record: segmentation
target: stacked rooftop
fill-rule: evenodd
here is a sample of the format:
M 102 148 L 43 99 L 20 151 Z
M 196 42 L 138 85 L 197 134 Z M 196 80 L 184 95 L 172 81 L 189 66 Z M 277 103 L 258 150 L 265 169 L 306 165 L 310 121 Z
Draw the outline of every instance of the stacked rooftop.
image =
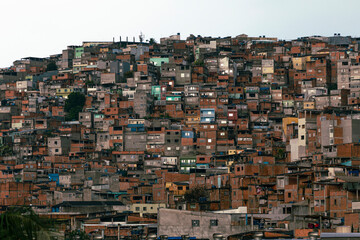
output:
M 28 57 L 15 61 L 13 65 L 0 71 L 0 205 L 5 208 L 14 205 L 30 205 L 41 214 L 68 219 L 73 230 L 81 225 L 88 234 L 101 230 L 105 240 L 117 237 L 118 225 L 110 224 L 109 213 L 122 227 L 121 235 L 130 236 L 159 231 L 163 235 L 176 236 L 176 230 L 165 227 L 168 221 L 157 221 L 158 208 L 167 216 L 175 213 L 196 216 L 187 211 L 208 211 L 209 217 L 191 219 L 188 226 L 196 238 L 208 238 L 206 234 L 200 235 L 201 221 L 213 220 L 211 227 L 226 223 L 217 222 L 216 214 L 238 214 L 220 216 L 240 228 L 223 234 L 235 238 L 253 230 L 279 229 L 280 234 L 290 237 L 304 237 L 315 228 L 332 233 L 337 226 L 351 226 L 354 232 L 359 231 L 360 207 L 359 195 L 360 137 L 360 70 L 359 39 L 348 36 L 305 37 L 290 41 L 279 40 L 275 38 L 239 36 L 219 38 L 190 35 L 184 40 L 178 35 L 161 38 L 160 43 L 148 42 L 85 42 L 80 46 L 68 46 L 62 53 L 43 58 Z M 78 115 L 70 120 L 64 106 L 70 94 L 79 93 L 85 95 L 85 104 Z M 194 191 L 200 193 L 194 198 L 188 198 Z

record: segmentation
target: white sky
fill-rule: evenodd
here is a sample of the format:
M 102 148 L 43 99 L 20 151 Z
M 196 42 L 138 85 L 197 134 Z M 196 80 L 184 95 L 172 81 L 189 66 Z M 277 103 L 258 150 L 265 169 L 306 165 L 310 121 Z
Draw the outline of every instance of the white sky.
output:
M 153 38 L 157 39 L 180 32 L 183 40 L 190 34 L 206 36 L 235 36 L 243 33 L 253 36 L 265 35 L 285 39 L 292 39 L 302 36 L 318 35 L 331 36 L 335 32 L 344 35 L 360 36 L 357 26 L 358 12 L 360 5 L 360 0 L 214 0 L 100 0 L 0 0 L 0 67 L 8 67 L 14 61 L 23 57 L 47 57 L 52 54 L 58 54 L 69 45 L 79 45 L 84 41 L 112 41 L 113 37 L 118 41 L 120 35 L 124 41 L 127 35 L 131 41 L 134 35 L 138 41 L 138 36 L 141 30 L 145 35 L 145 39 Z

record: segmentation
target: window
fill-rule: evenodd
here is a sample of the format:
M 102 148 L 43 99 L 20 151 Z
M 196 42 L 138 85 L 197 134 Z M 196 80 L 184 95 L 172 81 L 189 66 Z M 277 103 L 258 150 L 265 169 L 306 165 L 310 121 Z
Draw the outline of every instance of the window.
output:
M 216 219 L 211 219 L 210 222 L 210 226 L 218 226 L 218 220 Z
M 291 193 L 288 193 L 288 198 L 291 198 Z
M 192 227 L 199 227 L 200 225 L 200 220 L 192 220 Z
M 143 211 L 147 211 L 147 207 L 143 207 Z
M 292 208 L 290 207 L 288 207 L 287 210 L 287 214 L 291 214 L 291 212 Z
M 140 207 L 136 207 L 135 209 L 136 211 L 140 211 Z

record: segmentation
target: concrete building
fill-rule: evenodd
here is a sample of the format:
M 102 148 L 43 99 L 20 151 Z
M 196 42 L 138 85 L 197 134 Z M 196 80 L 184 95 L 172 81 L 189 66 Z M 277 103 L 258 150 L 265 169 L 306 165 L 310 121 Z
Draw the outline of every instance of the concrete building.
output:
M 159 209 L 162 208 L 166 208 L 166 205 L 164 204 L 158 204 L 146 203 L 144 204 L 132 204 L 130 207 L 130 211 L 134 212 L 135 213 L 139 213 L 141 217 L 142 216 L 145 214 L 157 214 Z
M 338 89 L 350 89 L 350 79 L 351 73 L 350 69 L 351 65 L 351 60 L 349 59 L 342 59 L 344 60 L 339 60 L 337 63 L 337 81 Z
M 48 149 L 48 153 L 50 156 L 59 155 L 68 154 L 70 150 L 70 139 L 67 137 L 51 137 L 53 138 L 48 138 L 48 143 L 47 141 Z
M 186 85 L 191 84 L 191 66 L 187 65 L 177 65 L 175 69 L 176 73 L 175 80 L 176 85 Z
M 151 107 L 152 105 L 152 98 L 153 98 L 150 93 L 150 92 L 140 90 L 136 90 L 136 91 L 134 94 L 134 112 L 138 114 L 139 118 L 142 118 L 149 115 L 152 109 Z
M 169 237 L 179 237 L 183 235 L 187 235 L 191 237 L 195 237 L 197 239 L 213 239 L 213 233 L 222 233 L 224 237 L 239 234 L 256 228 L 250 225 L 246 225 L 247 214 L 227 214 L 207 212 L 199 212 L 179 210 L 160 208 L 158 211 L 158 236 L 165 235 Z

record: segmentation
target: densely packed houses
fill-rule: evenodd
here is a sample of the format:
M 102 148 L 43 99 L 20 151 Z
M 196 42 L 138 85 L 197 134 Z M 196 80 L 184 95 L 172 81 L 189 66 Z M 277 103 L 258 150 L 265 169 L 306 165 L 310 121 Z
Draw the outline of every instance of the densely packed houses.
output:
M 215 38 L 190 35 L 183 41 L 178 34 L 155 41 L 83 42 L 82 46 L 68 46 L 62 53 L 43 58 L 28 57 L 15 61 L 12 66 L 0 70 L 0 205 L 4 208 L 13 205 L 30 205 L 40 214 L 61 220 L 65 231 L 67 224 L 71 229 L 82 228 L 87 234 L 100 233 L 106 239 L 117 239 L 118 235 L 131 236 L 158 232 L 159 235 L 178 236 L 185 234 L 199 238 L 210 238 L 211 233 L 220 232 L 234 240 L 254 230 L 265 231 L 265 236 L 302 237 L 313 231 L 332 232 L 339 226 L 347 226 L 354 232 L 359 232 L 360 204 L 359 198 L 360 134 L 360 88 L 359 39 L 337 34 L 330 37 L 304 37 L 289 41 L 265 37 L 249 37 L 244 34 L 234 37 Z M 183 219 L 178 229 L 174 229 L 173 215 Z

